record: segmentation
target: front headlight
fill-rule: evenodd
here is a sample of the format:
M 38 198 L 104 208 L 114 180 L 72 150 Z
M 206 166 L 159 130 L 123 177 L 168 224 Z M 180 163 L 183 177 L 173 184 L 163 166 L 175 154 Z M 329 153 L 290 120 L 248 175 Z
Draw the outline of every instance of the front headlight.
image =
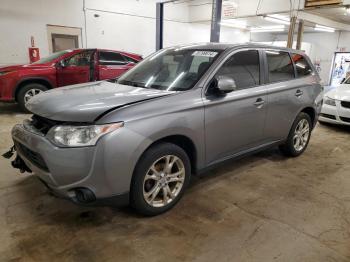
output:
M 62 125 L 51 128 L 46 137 L 54 144 L 59 147 L 77 147 L 94 146 L 100 137 L 111 132 L 123 127 L 124 123 L 122 121 L 117 123 L 108 124 L 102 125 L 90 125 L 82 126 Z
M 328 97 L 326 97 L 324 101 L 324 105 L 325 104 L 332 106 L 336 106 L 336 100 L 332 99 Z

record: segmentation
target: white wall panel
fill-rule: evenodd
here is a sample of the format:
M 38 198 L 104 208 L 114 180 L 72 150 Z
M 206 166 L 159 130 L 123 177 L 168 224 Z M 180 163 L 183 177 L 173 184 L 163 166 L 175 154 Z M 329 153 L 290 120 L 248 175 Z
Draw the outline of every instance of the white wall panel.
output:
M 6 64 L 23 63 L 28 62 L 28 48 L 30 45 L 30 37 L 34 36 L 36 44 L 40 49 L 41 56 L 45 56 L 49 54 L 48 47 L 48 42 L 46 26 L 48 24 L 76 27 L 83 27 L 82 4 L 82 0 L 62 0 L 58 1 L 50 0 L 32 0 L 28 1 L 18 0 L 1 0 L 0 9 L 0 64 Z

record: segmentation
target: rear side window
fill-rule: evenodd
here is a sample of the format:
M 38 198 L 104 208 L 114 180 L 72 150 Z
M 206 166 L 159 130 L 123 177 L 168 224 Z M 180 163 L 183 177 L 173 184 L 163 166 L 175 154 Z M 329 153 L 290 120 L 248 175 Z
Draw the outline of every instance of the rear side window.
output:
M 289 80 L 294 79 L 295 75 L 294 74 L 294 67 L 288 52 L 278 51 L 265 51 L 267 59 L 268 68 L 269 76 L 269 82 L 273 83 L 274 82 L 286 81 Z
M 130 57 L 123 55 L 124 59 L 129 62 L 134 63 L 138 63 L 138 61 Z
M 99 64 L 104 65 L 123 65 L 127 64 L 127 62 L 121 54 L 112 52 L 100 52 L 99 55 Z
M 224 63 L 224 64 L 219 70 L 216 75 L 219 76 L 227 76 L 233 78 L 236 84 L 237 90 L 253 87 L 259 85 L 260 81 L 260 69 L 259 54 L 257 50 L 249 50 L 245 51 L 241 51 L 236 53 Z
M 297 73 L 297 76 L 300 77 L 306 76 L 311 74 L 312 73 L 312 69 L 310 65 L 306 59 L 305 58 L 305 57 L 299 54 L 292 54 L 292 58 L 295 64 Z

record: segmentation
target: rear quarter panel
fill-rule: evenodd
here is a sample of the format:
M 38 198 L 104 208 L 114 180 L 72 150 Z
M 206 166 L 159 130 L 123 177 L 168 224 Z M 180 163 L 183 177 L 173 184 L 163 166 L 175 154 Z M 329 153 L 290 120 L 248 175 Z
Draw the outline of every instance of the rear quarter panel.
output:
M 291 127 L 297 115 L 305 108 L 313 108 L 317 116 L 320 111 L 322 96 L 322 88 L 316 75 L 311 75 L 309 76 L 295 79 L 290 81 L 272 84 L 268 85 L 268 103 L 267 118 L 265 128 L 266 137 L 269 141 L 274 140 L 282 140 L 287 138 Z M 297 90 L 301 90 L 304 94 L 299 97 L 295 95 Z

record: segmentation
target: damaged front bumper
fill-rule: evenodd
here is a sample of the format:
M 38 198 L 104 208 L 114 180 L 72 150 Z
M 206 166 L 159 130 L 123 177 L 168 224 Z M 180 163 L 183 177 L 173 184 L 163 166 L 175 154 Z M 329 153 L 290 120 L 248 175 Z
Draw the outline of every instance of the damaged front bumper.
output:
M 12 162 L 12 167 L 20 169 L 21 172 L 33 172 L 36 177 L 45 184 L 48 189 L 56 196 L 70 200 L 78 204 L 92 206 L 98 205 L 119 206 L 128 204 L 129 198 L 128 191 L 121 192 L 113 189 L 104 174 L 99 165 L 103 159 L 103 155 L 98 147 L 66 148 L 59 148 L 55 146 L 48 141 L 45 136 L 33 133 L 25 129 L 23 125 L 16 125 L 12 130 L 12 136 L 14 143 L 14 147 L 2 156 L 10 159 L 16 151 L 16 157 Z

